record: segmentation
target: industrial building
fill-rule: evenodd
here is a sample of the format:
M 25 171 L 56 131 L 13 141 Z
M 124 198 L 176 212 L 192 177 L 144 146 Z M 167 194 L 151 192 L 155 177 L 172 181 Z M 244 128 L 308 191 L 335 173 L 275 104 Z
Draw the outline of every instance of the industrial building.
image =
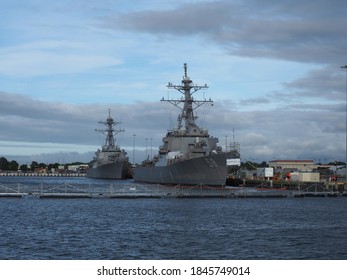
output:
M 285 170 L 285 169 L 289 170 L 289 169 L 297 171 L 313 171 L 317 166 L 318 165 L 314 164 L 313 160 L 274 160 L 269 162 L 269 167 L 273 167 L 275 171 L 276 170 L 280 169 Z

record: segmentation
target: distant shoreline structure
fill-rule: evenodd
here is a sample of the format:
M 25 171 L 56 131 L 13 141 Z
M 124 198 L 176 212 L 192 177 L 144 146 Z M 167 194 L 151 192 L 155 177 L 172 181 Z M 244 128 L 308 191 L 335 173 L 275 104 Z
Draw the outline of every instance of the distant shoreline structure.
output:
M 32 172 L 25 172 L 27 173 L 21 172 L 0 172 L 0 177 L 86 177 L 86 174 L 84 173 L 50 173 Z

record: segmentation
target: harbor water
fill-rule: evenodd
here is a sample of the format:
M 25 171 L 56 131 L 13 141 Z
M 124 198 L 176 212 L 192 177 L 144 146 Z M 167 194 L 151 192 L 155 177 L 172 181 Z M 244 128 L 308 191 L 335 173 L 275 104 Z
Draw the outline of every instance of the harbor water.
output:
M 41 199 L 33 197 L 26 198 L 0 198 L 1 225 L 0 230 L 0 259 L 32 259 L 36 260 L 51 259 L 81 260 L 92 259 L 121 259 L 125 260 L 140 259 L 262 259 L 266 260 L 273 259 L 347 259 L 347 197 L 281 198 L 245 198 L 239 199 L 217 198 L 180 198 L 94 199 Z M 110 181 L 77 178 L 1 177 L 0 183 L 18 183 L 35 186 L 39 184 L 58 184 L 62 183 L 108 185 Z M 121 187 L 123 183 L 132 186 L 133 180 L 113 182 Z

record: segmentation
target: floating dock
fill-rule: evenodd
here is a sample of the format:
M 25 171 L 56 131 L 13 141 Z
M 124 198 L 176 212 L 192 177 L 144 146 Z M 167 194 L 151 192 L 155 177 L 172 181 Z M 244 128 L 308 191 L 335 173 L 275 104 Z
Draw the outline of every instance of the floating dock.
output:
M 79 184 L 74 185 L 65 183 L 58 185 L 47 185 L 43 183 L 38 185 L 10 184 L 0 184 L 0 198 L 30 198 L 28 197 L 47 199 L 101 199 L 105 198 L 114 199 L 151 198 L 292 198 L 315 197 L 347 197 L 347 191 L 345 186 L 337 191 L 335 187 L 328 187 L 324 185 L 315 183 L 309 184 L 305 184 L 305 187 L 301 187 L 294 190 L 289 190 L 285 188 L 255 187 L 210 187 L 202 185 L 194 186 L 166 186 L 151 184 L 136 184 L 133 182 L 124 185 L 116 184 L 105 185 Z
M 86 177 L 86 174 L 84 173 L 58 173 L 32 172 L 0 172 L 0 177 Z

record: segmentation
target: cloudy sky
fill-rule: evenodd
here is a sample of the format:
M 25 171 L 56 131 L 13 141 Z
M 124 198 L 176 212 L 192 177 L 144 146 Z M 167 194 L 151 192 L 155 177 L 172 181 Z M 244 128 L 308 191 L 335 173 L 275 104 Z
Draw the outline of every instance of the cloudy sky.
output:
M 39 0 L 0 1 L 0 155 L 10 160 L 49 162 L 89 161 L 95 150 L 103 144 L 104 136 L 94 131 L 107 116 L 109 107 L 114 118 L 121 122 L 125 132 L 117 135 L 117 143 L 127 150 L 132 161 L 135 140 L 135 161 L 140 162 L 150 150 L 155 153 L 168 129 L 172 129 L 176 122 L 177 112 L 173 107 L 160 101 L 161 97 L 179 98 L 179 92 L 166 89 L 167 82 L 180 84 L 183 73 L 183 63 L 188 63 L 188 74 L 195 84 L 206 84 L 210 87 L 193 95 L 196 99 L 211 98 L 215 105 L 201 107 L 197 110 L 199 126 L 208 128 L 210 135 L 220 138 L 220 146 L 225 147 L 225 142 L 236 141 L 240 143 L 242 160 L 265 161 L 276 159 L 311 159 L 322 162 L 346 159 L 346 71 L 340 67 L 347 64 L 347 2 L 343 0 L 317 0 L 313 1 L 285 0 L 280 1 L 272 0 L 136 0 L 63 0 L 57 1 Z

